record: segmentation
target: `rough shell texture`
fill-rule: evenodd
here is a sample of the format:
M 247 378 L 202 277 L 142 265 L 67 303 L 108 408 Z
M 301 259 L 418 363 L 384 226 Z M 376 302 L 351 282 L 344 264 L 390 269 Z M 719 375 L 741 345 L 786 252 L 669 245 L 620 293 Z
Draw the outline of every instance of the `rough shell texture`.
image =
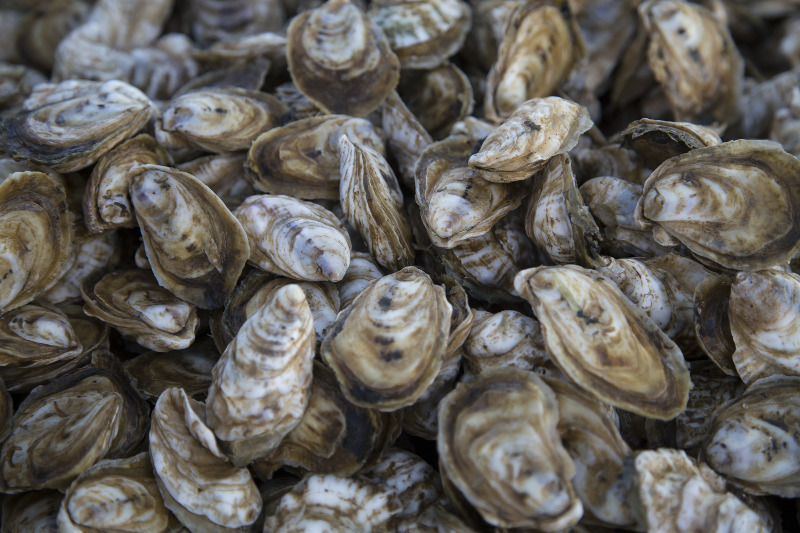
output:
M 396 92 L 392 92 L 384 101 L 381 106 L 382 118 L 381 126 L 387 138 L 388 149 L 397 164 L 399 180 L 409 189 L 414 189 L 414 172 L 416 163 L 423 150 L 433 141 L 430 135 Z
M 361 252 L 352 252 L 350 265 L 343 279 L 338 284 L 341 305 L 341 309 L 348 307 L 361 292 L 373 281 L 379 279 L 384 275 L 380 268 L 369 254 Z
M 10 533 L 25 533 L 30 532 L 53 533 L 59 533 L 57 518 L 63 494 L 55 490 L 42 490 L 4 496 L 2 506 L 2 531 Z
M 685 153 L 694 149 L 721 144 L 720 135 L 713 129 L 688 122 L 674 122 L 644 118 L 633 122 L 624 130 L 615 136 L 615 140 L 619 141 L 620 145 L 636 152 L 643 160 L 644 164 L 651 168 L 655 168 L 669 158 Z
M 57 308 L 28 304 L 3 314 L 0 318 L 0 376 L 4 367 L 34 367 L 52 364 L 67 359 L 73 359 L 82 354 L 83 350 L 80 340 L 67 316 Z

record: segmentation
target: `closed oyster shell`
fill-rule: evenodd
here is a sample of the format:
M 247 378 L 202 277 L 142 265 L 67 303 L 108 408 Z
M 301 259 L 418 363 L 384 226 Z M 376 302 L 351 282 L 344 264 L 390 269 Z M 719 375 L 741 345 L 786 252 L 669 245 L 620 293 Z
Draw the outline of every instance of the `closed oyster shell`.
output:
M 155 407 L 150 430 L 149 448 L 157 483 L 166 507 L 172 511 L 185 526 L 198 533 L 250 531 L 262 508 L 262 499 L 248 470 L 231 465 L 227 460 L 219 458 L 198 441 L 187 426 L 184 400 L 185 396 L 180 388 L 163 391 Z
M 603 401 L 644 416 L 661 420 L 671 420 L 685 409 L 691 382 L 681 351 L 660 329 L 625 297 L 611 280 L 595 272 L 573 265 L 526 269 L 517 275 L 515 283 L 518 292 L 528 300 L 542 325 L 547 351 L 558 367 L 579 386 L 591 392 Z
M 397 165 L 399 178 L 402 184 L 413 191 L 415 176 L 415 164 L 425 148 L 433 142 L 430 135 L 396 92 L 391 92 L 381 105 L 382 119 L 382 128 L 387 138 L 388 148 Z
M 485 373 L 472 383 L 462 383 L 444 399 L 439 408 L 439 433 L 437 441 L 441 471 L 488 523 L 504 528 L 532 528 L 548 532 L 558 531 L 574 525 L 582 516 L 583 508 L 570 481 L 576 471 L 572 461 L 562 445 L 557 428 L 558 406 L 554 392 L 535 374 L 515 369 L 504 369 Z
M 303 292 L 297 285 L 287 285 L 274 292 L 258 311 L 245 322 L 214 368 L 207 403 L 207 420 L 220 442 L 220 446 L 234 464 L 243 466 L 274 449 L 283 437 L 298 424 L 307 406 L 315 344 L 312 316 Z
M 441 366 L 449 335 L 451 308 L 441 287 L 435 286 L 429 276 L 415 267 L 407 267 L 394 274 L 384 277 L 370 286 L 358 296 L 351 306 L 342 311 L 323 341 L 320 349 L 323 359 L 334 369 L 343 392 L 350 401 L 358 405 L 392 411 L 414 403 L 433 381 Z
M 191 34 L 200 45 L 207 45 L 219 41 L 228 41 L 238 37 L 247 36 L 266 31 L 279 31 L 283 25 L 286 15 L 283 3 L 278 0 L 270 0 L 262 2 L 254 2 L 250 0 L 238 0 L 231 2 L 220 3 L 213 0 L 191 0 Z
M 682 243 L 694 254 L 726 268 L 741 270 L 758 270 L 787 263 L 800 247 L 800 213 L 796 208 L 800 193 L 800 183 L 797 179 L 800 169 L 800 161 L 782 150 L 776 142 L 754 140 L 738 140 L 695 150 L 667 160 L 654 171 L 645 183 L 642 197 L 638 202 L 634 218 L 644 227 L 652 227 L 657 242 L 666 245 Z
M 289 111 L 275 96 L 258 91 L 235 88 L 212 88 L 190 92 L 173 99 L 163 111 L 156 125 L 156 137 L 165 148 L 193 147 L 212 152 L 225 152 L 249 149 L 252 142 L 263 132 L 280 125 L 284 115 Z
M 144 243 L 148 261 L 159 284 L 178 296 L 206 310 L 221 307 L 233 288 L 250 254 L 247 236 L 241 225 L 217 196 L 206 186 L 189 174 L 171 168 L 154 165 L 139 166 L 131 179 L 131 196 Z
M 352 142 L 364 145 L 383 153 L 383 141 L 368 120 L 339 115 L 329 115 L 299 120 L 263 133 L 253 143 L 248 154 L 246 169 L 257 189 L 273 194 L 284 194 L 306 199 L 339 199 L 340 160 L 338 147 L 340 137 L 346 134 Z
M 165 507 L 155 480 L 149 454 L 144 452 L 129 458 L 101 461 L 82 473 L 69 487 L 61 503 L 58 518 L 59 531 L 66 533 L 91 533 L 97 531 L 115 531 L 161 533 L 176 532 L 181 529 L 180 523 Z
M 65 188 L 54 178 L 41 172 L 14 172 L 0 184 L 0 271 L 2 278 L 0 282 L 0 313 L 25 305 L 57 282 L 69 257 L 73 235 L 68 214 Z
M 136 88 L 121 81 L 95 82 L 68 80 L 57 85 L 41 83 L 24 104 L 24 109 L 0 123 L 0 140 L 6 152 L 16 158 L 25 158 L 37 163 L 47 165 L 57 172 L 69 172 L 88 167 L 115 146 L 134 135 L 145 126 L 155 109 L 149 99 Z
M 344 213 L 348 220 L 364 239 L 373 257 L 383 266 L 392 271 L 397 271 L 413 263 L 414 255 L 411 229 L 403 205 L 403 195 L 394 173 L 388 163 L 381 154 L 365 145 L 353 143 L 345 134 L 339 138 L 340 168 L 340 200 Z
M 355 116 L 365 116 L 374 111 L 385 97 L 396 87 L 399 77 L 400 63 L 382 32 L 362 11 L 348 0 L 330 0 L 318 8 L 304 12 L 293 18 L 288 28 L 286 56 L 293 82 L 305 96 L 326 113 L 340 113 Z
M 334 214 L 319 205 L 283 195 L 259 195 L 249 197 L 233 212 L 246 232 L 250 246 L 250 262 L 269 272 L 296 279 L 311 281 L 338 281 L 342 279 L 349 264 L 351 245 L 348 234 Z
M 181 300 L 165 289 L 159 286 L 151 273 L 140 269 L 132 269 L 105 274 L 98 274 L 87 279 L 82 288 L 82 295 L 85 302 L 84 311 L 87 315 L 99 318 L 116 328 L 124 335 L 132 337 L 144 347 L 161 352 L 187 348 L 195 340 L 195 333 L 199 326 L 196 306 Z
M 522 184 L 495 183 L 488 181 L 475 170 L 466 165 L 474 146 L 474 139 L 464 136 L 452 136 L 427 147 L 421 154 L 416 167 L 416 201 L 420 208 L 421 219 L 433 244 L 445 248 L 453 248 L 468 241 L 472 238 L 486 234 L 499 220 L 519 206 L 526 195 L 525 188 Z
M 18 368 L 43 366 L 78 357 L 83 351 L 83 347 L 67 316 L 57 308 L 32 304 L 28 304 L 3 314 L 0 318 L 0 376 L 6 367 Z
M 177 169 L 191 174 L 206 185 L 226 202 L 232 198 L 241 199 L 256 194 L 255 188 L 245 175 L 243 169 L 247 157 L 245 153 L 230 153 L 206 155 L 177 165 Z
M 2 505 L 2 525 L 0 529 L 5 533 L 26 533 L 30 532 L 53 533 L 59 533 L 57 518 L 61 502 L 64 496 L 61 492 L 54 490 L 45 490 L 28 492 L 12 495 L 4 495 Z
M 505 121 L 484 140 L 479 151 L 468 158 L 470 167 L 475 168 L 482 177 L 489 181 L 501 183 L 522 180 L 530 177 L 545 166 L 551 157 L 568 152 L 577 145 L 580 136 L 592 127 L 593 123 L 586 108 L 568 100 L 558 97 L 547 97 L 528 100 L 516 108 L 509 118 Z
M 340 302 L 340 309 L 344 309 L 349 306 L 362 291 L 373 281 L 382 278 L 384 274 L 374 260 L 369 254 L 361 252 L 353 252 L 351 255 L 351 261 L 347 271 L 341 281 L 337 284 L 339 292 Z

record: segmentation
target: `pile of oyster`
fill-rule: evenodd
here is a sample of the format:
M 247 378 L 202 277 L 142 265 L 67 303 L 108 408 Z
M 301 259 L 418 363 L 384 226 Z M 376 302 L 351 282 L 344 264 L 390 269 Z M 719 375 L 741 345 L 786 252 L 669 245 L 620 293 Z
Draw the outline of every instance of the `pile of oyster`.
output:
M 793 0 L 469 0 L 0 0 L 0 532 L 562 532 L 789 532 L 800 527 L 800 274 L 800 93 L 800 8 Z

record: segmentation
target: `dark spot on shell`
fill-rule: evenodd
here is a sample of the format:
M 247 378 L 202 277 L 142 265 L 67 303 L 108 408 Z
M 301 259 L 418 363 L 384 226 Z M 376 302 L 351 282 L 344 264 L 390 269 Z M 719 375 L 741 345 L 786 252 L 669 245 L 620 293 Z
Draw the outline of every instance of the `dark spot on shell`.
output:
M 393 350 L 391 351 L 380 351 L 379 355 L 382 360 L 389 362 L 397 360 L 403 358 L 403 353 L 398 350 Z
M 393 343 L 395 339 L 385 337 L 377 336 L 375 337 L 374 338 L 374 342 L 381 345 L 385 346 Z
M 215 111 L 218 114 L 227 114 L 228 112 L 226 109 L 222 108 L 216 108 Z
M 690 49 L 689 50 L 689 54 L 692 60 L 696 63 L 701 66 L 703 65 L 703 62 L 700 56 L 699 52 L 696 48 L 692 48 Z
M 583 310 L 582 309 L 577 311 L 577 317 L 585 321 L 587 325 L 589 325 L 594 324 L 599 322 L 599 319 L 593 316 L 585 314 Z
M 526 118 L 523 122 L 524 125 L 532 131 L 539 131 L 541 130 L 541 126 L 527 119 Z
M 391 296 L 387 295 L 383 295 L 378 302 L 379 307 L 383 310 L 387 310 L 391 307 L 392 300 Z
M 765 419 L 767 418 L 761 420 L 780 429 L 783 431 L 787 431 L 788 427 L 786 423 L 781 420 L 777 419 Z

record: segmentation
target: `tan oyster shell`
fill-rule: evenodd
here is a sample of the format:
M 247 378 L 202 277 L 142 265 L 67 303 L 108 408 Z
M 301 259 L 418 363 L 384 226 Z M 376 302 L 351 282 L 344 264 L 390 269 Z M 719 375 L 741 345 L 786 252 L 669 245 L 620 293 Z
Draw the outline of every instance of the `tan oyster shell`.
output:
M 472 238 L 486 234 L 499 220 L 519 206 L 526 195 L 525 188 L 522 184 L 493 183 L 487 180 L 466 164 L 475 142 L 467 136 L 452 136 L 430 145 L 421 154 L 416 167 L 416 201 L 420 208 L 421 219 L 433 244 L 446 248 L 453 248 L 468 241 Z
M 547 351 L 558 367 L 573 381 L 606 402 L 649 418 L 670 420 L 685 409 L 691 382 L 680 349 L 619 291 L 613 282 L 598 273 L 572 265 L 550 267 L 540 267 L 519 272 L 515 280 L 517 291 L 528 300 L 542 325 Z
M 348 400 L 358 405 L 392 411 L 414 403 L 432 382 L 439 370 L 448 341 L 451 308 L 441 287 L 435 286 L 429 276 L 415 267 L 406 267 L 398 272 L 378 280 L 358 296 L 351 306 L 342 311 L 323 341 L 320 350 L 323 358 L 335 371 L 341 387 Z
M 351 256 L 351 262 L 345 275 L 341 281 L 337 284 L 339 290 L 340 304 L 340 308 L 343 309 L 349 306 L 353 301 L 367 286 L 372 281 L 382 278 L 384 274 L 374 260 L 369 254 L 362 252 L 353 252 Z
M 156 138 L 165 148 L 193 147 L 212 152 L 225 152 L 249 149 L 252 142 L 263 132 L 280 125 L 284 115 L 288 112 L 287 108 L 273 96 L 262 92 L 235 88 L 213 88 L 190 92 L 173 99 L 163 111 L 156 125 Z
M 436 440 L 438 432 L 438 407 L 444 397 L 455 388 L 460 376 L 462 367 L 463 351 L 460 347 L 454 351 L 447 350 L 440 369 L 432 383 L 414 404 L 406 407 L 399 411 L 402 415 L 402 428 L 405 433 L 429 440 Z
M 250 180 L 246 179 L 243 169 L 247 157 L 245 153 L 231 153 L 207 155 L 179 164 L 176 168 L 192 175 L 207 186 L 225 201 L 231 197 L 245 197 L 257 194 Z
M 165 289 L 159 286 L 151 273 L 140 269 L 133 269 L 94 276 L 87 279 L 82 288 L 82 293 L 85 303 L 84 310 L 87 315 L 96 317 L 110 324 L 123 334 L 132 337 L 144 347 L 161 352 L 186 348 L 194 341 L 196 332 L 199 326 L 196 306 L 181 300 Z
M 235 467 L 227 461 L 216 456 L 195 438 L 187 426 L 182 389 L 167 389 L 160 397 L 153 412 L 149 443 L 149 448 L 157 483 L 166 507 L 172 511 L 184 525 L 197 532 L 232 532 L 247 531 L 257 519 L 262 507 L 262 500 L 248 469 Z
M 298 424 L 307 406 L 315 344 L 312 316 L 303 292 L 297 285 L 287 285 L 274 292 L 258 311 L 245 322 L 214 368 L 212 381 L 207 400 L 207 420 L 220 442 L 220 446 L 236 465 L 243 466 L 274 449 L 283 437 Z
M 586 108 L 568 100 L 558 97 L 533 98 L 519 105 L 509 117 L 483 141 L 480 150 L 469 157 L 469 165 L 477 170 L 482 177 L 493 182 L 503 183 L 527 179 L 543 168 L 551 157 L 568 152 L 577 145 L 579 137 L 594 125 Z
M 397 91 L 425 129 L 436 139 L 441 139 L 447 136 L 454 123 L 465 118 L 472 113 L 474 105 L 474 92 L 469 79 L 465 73 L 451 62 L 447 62 L 430 70 L 403 70 Z
M 532 373 L 515 369 L 503 369 L 485 373 L 471 384 L 462 383 L 443 400 L 439 409 L 439 435 L 437 439 L 441 470 L 472 506 L 476 508 L 485 521 L 500 527 L 527 527 L 545 531 L 558 531 L 574 525 L 582 516 L 583 508 L 570 482 L 576 469 L 562 444 L 557 430 L 558 408 L 555 394 L 542 380 Z
M 355 116 L 365 116 L 376 109 L 383 99 L 397 86 L 400 64 L 380 29 L 357 7 L 348 0 L 330 0 L 318 8 L 304 12 L 292 19 L 287 32 L 287 48 L 286 55 L 292 79 L 299 90 L 321 109 L 328 113 L 340 113 Z
M 756 140 L 738 140 L 695 150 L 667 160 L 654 171 L 645 183 L 642 197 L 638 202 L 634 218 L 644 227 L 652 226 L 657 243 L 667 245 L 681 243 L 696 255 L 727 268 L 742 270 L 755 270 L 787 263 L 800 247 L 800 233 L 796 207 L 800 190 L 797 179 L 800 161 L 783 151 L 778 143 Z
M 190 2 L 192 15 L 191 34 L 201 46 L 220 41 L 228 41 L 241 36 L 247 36 L 266 31 L 279 31 L 283 25 L 286 15 L 283 3 L 278 0 L 270 0 L 263 2 L 254 2 L 250 0 L 239 0 L 222 4 L 212 0 L 194 0 Z
M 299 120 L 324 114 L 321 110 L 299 91 L 297 87 L 290 81 L 277 86 L 274 90 L 275 96 L 288 108 L 293 120 Z
M 57 515 L 64 495 L 56 490 L 44 490 L 27 492 L 13 495 L 4 495 L 2 506 L 2 531 L 10 533 L 25 533 L 31 531 L 47 533 L 58 533 Z
M 350 237 L 334 214 L 317 204 L 282 195 L 259 195 L 249 197 L 233 212 L 246 232 L 250 245 L 250 262 L 266 271 L 296 279 L 311 281 L 338 281 L 342 279 L 349 264 L 351 249 Z
M 382 113 L 382 128 L 386 136 L 389 151 L 397 164 L 399 181 L 409 189 L 414 189 L 414 171 L 416 162 L 424 149 L 433 142 L 430 135 L 394 90 L 383 102 L 380 109 Z
M 25 158 L 40 164 L 44 164 L 59 172 L 69 172 L 90 166 L 105 153 L 143 128 L 154 112 L 154 106 L 146 96 L 137 89 L 121 81 L 93 82 L 70 80 L 57 85 L 41 83 L 24 104 L 24 109 L 6 120 L 0 127 L 0 140 L 8 153 L 17 158 Z
M 148 261 L 159 284 L 180 297 L 204 309 L 221 307 L 233 288 L 250 254 L 247 236 L 240 224 L 218 197 L 206 186 L 189 174 L 171 168 L 154 165 L 144 165 L 137 168 L 131 179 L 131 196 L 144 243 Z
M 383 266 L 392 271 L 396 271 L 413 263 L 414 256 L 411 229 L 403 207 L 403 195 L 394 173 L 385 158 L 378 152 L 362 144 L 354 144 L 345 134 L 339 138 L 340 168 L 340 200 L 344 213 L 348 220 L 364 239 L 373 257 Z
M 0 311 L 4 312 L 24 305 L 57 282 L 69 257 L 73 234 L 67 209 L 65 188 L 54 178 L 41 172 L 14 172 L 0 184 L 0 272 L 3 277 L 0 281 Z
M 83 351 L 83 347 L 67 316 L 57 308 L 32 304 L 28 304 L 3 314 L 0 318 L 0 367 L 0 376 L 6 367 L 34 367 L 53 364 L 61 361 L 78 357 Z
M 340 115 L 329 115 L 299 120 L 263 133 L 253 143 L 250 149 L 246 167 L 257 189 L 273 194 L 284 194 L 306 199 L 321 198 L 339 200 L 340 161 L 338 144 L 341 136 L 346 134 L 352 142 L 365 145 L 383 153 L 383 141 L 369 121 Z

